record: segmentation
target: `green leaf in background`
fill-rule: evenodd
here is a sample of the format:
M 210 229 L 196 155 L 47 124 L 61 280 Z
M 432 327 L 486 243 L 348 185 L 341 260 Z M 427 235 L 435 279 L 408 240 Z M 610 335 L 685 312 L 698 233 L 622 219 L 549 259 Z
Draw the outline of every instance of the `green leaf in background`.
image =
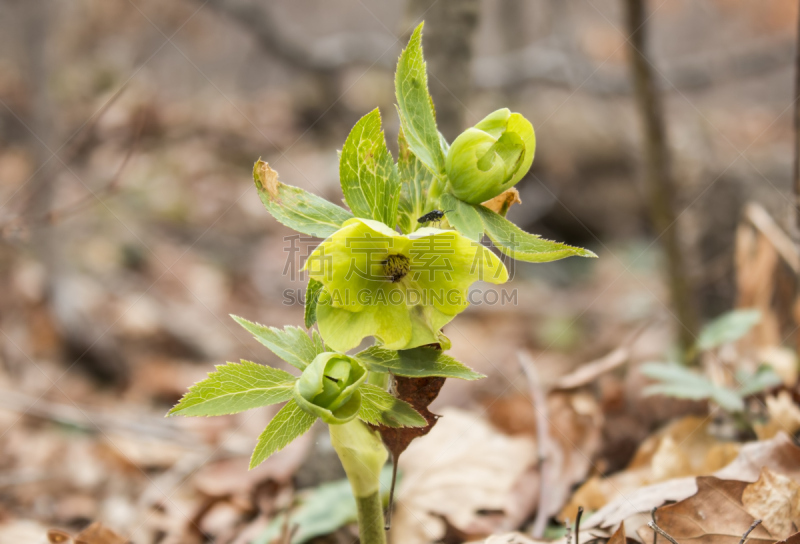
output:
M 358 388 L 361 394 L 361 404 L 358 414 L 359 419 L 373 425 L 381 424 L 391 427 L 423 427 L 427 425 L 427 421 L 409 404 L 399 399 L 377 386 L 367 383 Z
M 412 233 L 420 225 L 417 221 L 425 212 L 425 203 L 428 189 L 432 181 L 432 174 L 416 157 L 411 151 L 401 129 L 398 136 L 398 169 L 401 185 L 398 222 L 403 233 Z
M 301 409 L 294 400 L 290 400 L 273 418 L 259 437 L 258 441 L 251 458 L 249 468 L 254 469 L 274 453 L 282 449 L 294 440 L 309 430 L 317 418 Z
M 741 387 L 738 390 L 739 395 L 745 397 L 759 393 L 767 389 L 778 386 L 782 383 L 782 380 L 769 365 L 761 365 L 753 374 L 740 370 L 736 372 L 736 378 Z
M 518 260 L 528 262 L 549 262 L 572 256 L 591 257 L 597 258 L 593 252 L 585 249 L 543 239 L 539 236 L 525 232 L 508 220 L 483 206 L 474 206 L 480 214 L 484 224 L 486 233 L 501 252 Z
M 441 205 L 443 210 L 447 212 L 446 216 L 448 221 L 458 232 L 471 239 L 479 242 L 483 238 L 484 226 L 480 213 L 471 205 L 461 201 L 451 194 L 446 193 L 441 196 Z
M 741 412 L 744 408 L 744 403 L 740 394 L 729 389 L 716 385 L 707 378 L 678 364 L 672 363 L 647 363 L 641 366 L 641 371 L 644 375 L 661 383 L 656 384 L 646 387 L 644 391 L 644 395 L 653 395 L 660 394 L 677 398 L 697 400 L 709 399 L 714 401 L 723 409 L 733 412 Z
M 726 313 L 719 317 L 713 320 L 704 327 L 699 336 L 696 343 L 697 349 L 703 351 L 713 349 L 724 344 L 735 342 L 748 333 L 761 319 L 761 314 L 759 310 L 753 309 L 748 309 L 744 310 L 736 310 Z
M 306 328 L 311 328 L 316 321 L 316 308 L 319 296 L 319 294 L 323 287 L 322 283 L 312 278 L 309 278 L 306 294 L 304 312 L 304 323 Z
M 392 228 L 396 225 L 398 204 L 400 197 L 400 182 L 395 164 L 386 146 L 379 110 L 376 108 L 358 121 L 351 131 L 342 149 L 339 165 L 340 181 L 345 200 L 355 216 L 379 221 Z
M 284 184 L 278 181 L 278 174 L 265 162 L 260 160 L 255 163 L 253 174 L 255 184 L 262 202 L 271 215 L 281 223 L 301 233 L 322 238 L 326 238 L 338 230 L 343 222 L 354 217 L 351 213 L 344 209 L 302 189 Z
M 216 366 L 216 371 L 209 373 L 208 378 L 194 384 L 168 415 L 201 416 L 210 416 L 232 414 L 254 408 L 286 401 L 291 399 L 296 377 L 284 371 L 248 361 L 242 360 L 241 363 L 230 363 Z
M 427 377 L 435 377 L 456 378 L 468 380 L 476 380 L 486 376 L 474 371 L 453 358 L 436 349 L 422 347 L 406 350 L 397 351 L 385 349 L 378 346 L 374 346 L 357 354 L 356 358 L 362 361 L 367 367 L 376 372 L 389 372 L 395 375 L 414 378 Z
M 357 520 L 357 509 L 350 484 L 345 478 L 337 481 L 322 484 L 316 488 L 300 492 L 300 504 L 292 509 L 288 523 L 288 527 L 298 526 L 291 540 L 291 544 L 303 544 L 317 537 L 332 534 L 338 529 Z M 252 544 L 269 544 L 279 537 L 287 524 L 284 516 L 278 516 L 272 520 L 265 531 L 254 540 Z M 380 476 L 380 487 L 383 500 L 386 502 L 391 484 L 392 473 L 391 466 L 386 465 L 382 470 Z M 398 474 L 398 484 L 402 475 Z
M 433 174 L 438 175 L 444 173 L 444 156 L 437 127 L 431 98 L 428 89 L 426 67 L 421 46 L 422 22 L 414 31 L 407 46 L 403 51 L 399 59 L 395 76 L 395 88 L 399 115 L 402 129 L 411 151 Z
M 277 356 L 300 370 L 304 370 L 308 365 L 320 352 L 316 341 L 311 339 L 303 329 L 287 325 L 283 330 L 251 322 L 235 315 L 230 315 L 233 319 L 252 334 L 262 344 L 268 348 Z

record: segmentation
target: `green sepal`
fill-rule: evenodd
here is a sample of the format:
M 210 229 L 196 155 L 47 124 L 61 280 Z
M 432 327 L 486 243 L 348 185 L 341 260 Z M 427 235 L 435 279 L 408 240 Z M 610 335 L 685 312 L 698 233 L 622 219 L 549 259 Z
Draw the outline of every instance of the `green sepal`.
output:
M 295 384 L 293 398 L 302 409 L 329 424 L 343 424 L 355 418 L 361 405 L 361 395 L 359 389 L 367 378 L 368 374 L 363 364 L 356 359 L 340 353 L 329 352 L 318 355 L 304 371 Z
M 377 386 L 367 383 L 360 388 L 361 396 L 361 406 L 358 413 L 358 418 L 372 425 L 383 425 L 391 427 L 423 427 L 427 425 L 427 421 L 408 403 L 399 399 Z
M 436 349 L 425 347 L 419 347 L 407 350 L 394 351 L 377 346 L 373 346 L 359 353 L 354 356 L 372 371 L 379 372 L 389 372 L 398 376 L 417 378 L 426 377 L 434 377 L 457 378 L 467 380 L 474 380 L 486 377 L 471 369 L 464 364 Z
M 302 410 L 294 400 L 290 400 L 276 415 L 269 423 L 259 437 L 251 458 L 249 468 L 254 469 L 274 453 L 282 449 L 309 430 L 315 422 L 316 417 Z
M 400 55 L 395 76 L 395 90 L 401 126 L 410 148 L 416 157 L 434 174 L 438 175 L 444 172 L 444 156 L 438 130 L 437 130 L 432 100 L 428 90 L 426 67 L 421 46 L 421 36 L 424 23 L 420 23 L 413 32 L 408 44 Z
M 301 233 L 322 238 L 326 238 L 338 230 L 343 222 L 354 217 L 349 211 L 326 200 L 302 189 L 281 183 L 278 179 L 277 173 L 265 162 L 260 160 L 255 163 L 253 173 L 254 181 L 261 200 L 268 212 L 281 223 Z
M 485 232 L 501 252 L 517 260 L 528 262 L 549 262 L 573 256 L 597 258 L 596 254 L 589 250 L 557 242 L 546 240 L 537 235 L 527 233 L 503 217 L 483 206 L 477 205 L 473 207 L 480 213 L 485 228 Z
M 309 329 L 313 326 L 317 319 L 316 314 L 316 309 L 320 293 L 323 287 L 323 284 L 313 278 L 309 278 L 306 294 L 304 310 L 304 323 L 306 328 Z
M 484 225 L 480 214 L 473 205 L 463 202 L 449 193 L 444 193 L 441 198 L 441 206 L 443 210 L 447 212 L 446 217 L 449 223 L 459 232 L 465 236 L 475 241 L 481 241 L 484 231 Z
M 202 416 L 212 416 L 232 414 L 250 409 L 291 400 L 297 378 L 285 371 L 243 360 L 239 363 L 229 362 L 225 365 L 216 365 L 216 371 L 209 373 L 207 378 L 192 385 L 176 406 L 171 409 L 167 415 Z
M 355 216 L 380 221 L 393 229 L 397 222 L 397 212 L 401 188 L 396 166 L 386 145 L 384 134 L 381 128 L 381 117 L 377 108 L 357 121 L 346 140 L 339 158 L 339 170 L 341 187 L 346 201 Z
M 308 365 L 321 351 L 321 340 L 312 340 L 304 330 L 298 327 L 286 326 L 283 330 L 258 324 L 237 316 L 231 315 L 233 319 L 249 332 L 262 344 L 268 348 L 276 355 L 299 370 L 304 370 Z

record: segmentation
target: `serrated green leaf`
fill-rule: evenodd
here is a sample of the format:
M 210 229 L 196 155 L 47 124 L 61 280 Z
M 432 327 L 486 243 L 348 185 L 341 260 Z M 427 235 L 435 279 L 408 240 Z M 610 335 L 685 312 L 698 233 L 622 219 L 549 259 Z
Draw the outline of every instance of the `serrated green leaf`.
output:
M 715 402 L 722 408 L 730 412 L 742 412 L 745 408 L 744 400 L 738 393 L 729 389 L 722 387 L 716 387 L 711 397 L 711 399 Z
M 273 418 L 259 437 L 257 444 L 251 457 L 249 468 L 252 469 L 258 466 L 270 456 L 283 448 L 310 429 L 317 418 L 301 409 L 294 400 L 290 400 Z
M 737 371 L 736 376 L 737 382 L 742 386 L 737 390 L 740 396 L 745 397 L 762 392 L 767 389 L 778 386 L 782 383 L 782 379 L 775 372 L 772 368 L 766 365 L 761 365 L 756 372 L 752 374 L 742 371 Z
M 350 212 L 320 197 L 298 188 L 281 183 L 278 179 L 277 173 L 265 162 L 260 160 L 255 163 L 253 174 L 255 184 L 262 202 L 271 215 L 281 223 L 301 233 L 322 238 L 326 238 L 338 230 L 344 221 L 354 217 Z
M 438 175 L 444 173 L 444 156 L 436 123 L 432 102 L 428 89 L 426 68 L 421 45 L 423 22 L 414 31 L 407 46 L 403 51 L 399 59 L 395 76 L 395 88 L 401 125 L 410 148 L 416 157 L 434 174 Z
M 393 229 L 397 222 L 397 211 L 401 188 L 396 166 L 386 145 L 379 112 L 377 108 L 358 121 L 351 131 L 342 149 L 339 164 L 340 181 L 345 200 L 355 216 L 380 221 Z
M 476 380 L 486 376 L 475 371 L 439 350 L 423 347 L 400 351 L 388 350 L 378 346 L 374 346 L 357 354 L 356 358 L 363 362 L 370 369 L 377 372 L 388 372 L 400 376 L 416 378 L 423 377 L 435 377 L 456 378 L 468 380 Z
M 325 345 L 321 336 L 317 330 L 312 330 L 312 340 L 316 354 L 315 356 L 328 351 Z
M 644 395 L 660 394 L 678 398 L 696 400 L 710 399 L 726 410 L 733 412 L 743 411 L 744 405 L 741 394 L 726 388 L 717 385 L 705 377 L 677 364 L 667 363 L 648 363 L 641 366 L 641 372 L 646 376 L 661 382 L 644 388 Z
M 640 372 L 644 375 L 652 379 L 662 382 L 671 382 L 679 384 L 701 387 L 705 387 L 708 391 L 709 395 L 714 385 L 709 379 L 681 365 L 674 363 L 665 363 L 652 362 L 641 365 Z
M 488 236 L 501 252 L 518 260 L 528 262 L 549 262 L 572 256 L 591 257 L 597 257 L 592 251 L 544 239 L 537 235 L 527 233 L 503 217 L 483 206 L 474 206 L 481 216 Z
M 287 326 L 283 330 L 258 324 L 237 316 L 231 315 L 233 319 L 252 334 L 262 344 L 283 360 L 303 371 L 319 352 L 316 344 L 302 328 Z
M 312 278 L 309 278 L 306 294 L 304 312 L 304 321 L 305 327 L 310 329 L 316 321 L 316 308 L 320 292 L 323 287 L 322 283 Z
M 441 196 L 441 205 L 446 214 L 448 222 L 459 232 L 465 236 L 473 240 L 478 241 L 482 239 L 484 232 L 484 225 L 481 216 L 475 207 L 467 203 L 463 202 L 451 194 L 446 193 Z
M 416 157 L 410 149 L 401 128 L 398 135 L 398 171 L 401 182 L 398 223 L 403 233 L 412 233 L 419 225 L 418 220 L 425 212 L 425 206 L 428 190 L 433 180 L 432 174 Z
M 358 418 L 372 425 L 385 425 L 391 427 L 423 427 L 427 425 L 427 421 L 408 403 L 399 399 L 377 386 L 366 383 L 359 388 L 361 395 L 361 406 L 358 413 Z
M 713 394 L 713 390 L 700 384 L 694 384 L 690 385 L 673 383 L 662 383 L 650 385 L 644 388 L 643 392 L 644 396 L 663 395 L 677 398 L 693 400 L 702 400 L 710 398 Z
M 292 397 L 292 391 L 297 378 L 285 371 L 243 360 L 239 363 L 230 362 L 225 365 L 216 365 L 216 371 L 209 373 L 207 378 L 192 385 L 177 405 L 170 410 L 168 415 L 201 416 L 212 416 L 236 413 L 254 408 L 287 401 Z
M 713 349 L 724 344 L 735 342 L 741 338 L 751 330 L 761 319 L 761 314 L 759 310 L 753 309 L 746 310 L 735 310 L 727 313 L 713 320 L 703 328 L 697 340 L 696 344 L 698 349 L 703 351 Z

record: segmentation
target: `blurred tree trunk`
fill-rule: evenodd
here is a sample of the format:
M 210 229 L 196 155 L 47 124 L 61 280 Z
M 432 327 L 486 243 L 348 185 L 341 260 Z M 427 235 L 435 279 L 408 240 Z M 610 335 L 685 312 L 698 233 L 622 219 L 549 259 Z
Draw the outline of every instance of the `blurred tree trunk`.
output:
M 644 146 L 644 155 L 647 189 L 649 193 L 651 220 L 666 255 L 668 280 L 675 317 L 678 321 L 678 335 L 683 352 L 689 354 L 695 341 L 697 330 L 697 320 L 692 300 L 692 291 L 686 272 L 677 227 L 674 201 L 677 189 L 672 176 L 662 102 L 654 80 L 652 67 L 646 53 L 647 29 L 644 0 L 625 0 L 627 27 L 630 36 L 628 46 L 636 101 L 643 126 Z
M 480 4 L 478 0 L 410 0 L 408 7 L 408 18 L 413 21 L 426 20 L 423 45 L 428 68 L 428 81 L 431 94 L 436 108 L 438 128 L 450 143 L 465 128 L 467 105 L 472 89 L 472 74 L 473 40 L 478 21 Z

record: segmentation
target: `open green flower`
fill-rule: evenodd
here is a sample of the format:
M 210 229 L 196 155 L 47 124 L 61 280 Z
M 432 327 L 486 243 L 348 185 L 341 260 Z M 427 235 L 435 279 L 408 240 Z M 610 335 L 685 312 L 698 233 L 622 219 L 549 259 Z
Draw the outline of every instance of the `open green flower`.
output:
M 478 204 L 494 197 L 515 185 L 529 170 L 534 157 L 535 147 L 535 134 L 531 123 L 518 113 L 512 113 L 507 107 L 492 113 L 457 137 L 448 151 L 445 165 L 452 193 L 461 200 L 473 204 Z
M 326 352 L 316 356 L 309 366 L 305 368 L 295 385 L 294 399 L 303 410 L 319 417 L 325 422 L 331 424 L 343 424 L 355 418 L 361 405 L 361 395 L 357 388 L 367 379 L 367 369 L 355 359 L 339 353 Z
M 341 229 L 326 239 L 311 255 L 305 265 L 310 277 L 322 283 L 324 287 L 318 299 L 316 316 L 321 336 L 331 348 L 342 352 L 355 347 L 367 336 L 376 336 L 387 349 L 408 349 L 427 344 L 445 342 L 440 329 L 470 304 L 467 297 L 470 285 L 479 279 L 497 284 L 507 281 L 508 273 L 504 265 L 490 250 L 452 230 L 422 228 L 409 235 L 401 235 L 378 221 L 355 218 L 345 222 Z

